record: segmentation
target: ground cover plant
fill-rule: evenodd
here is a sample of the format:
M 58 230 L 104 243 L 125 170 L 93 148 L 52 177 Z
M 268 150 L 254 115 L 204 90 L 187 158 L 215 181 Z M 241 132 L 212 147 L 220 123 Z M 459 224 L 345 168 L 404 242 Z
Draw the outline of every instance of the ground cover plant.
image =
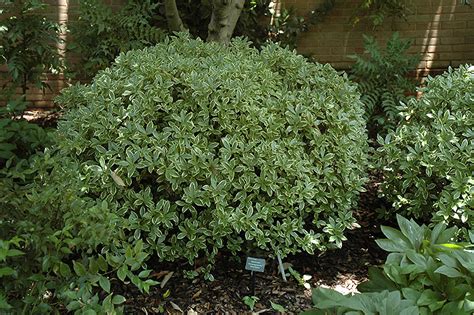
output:
M 313 290 L 313 299 L 316 309 L 303 314 L 471 314 L 474 310 L 474 250 L 474 231 L 470 230 L 470 243 L 455 243 L 458 228 L 448 228 L 441 222 L 431 229 L 424 225 L 420 226 L 415 221 L 406 219 L 401 216 L 396 216 L 400 230 L 389 227 L 382 226 L 382 231 L 388 239 L 377 240 L 377 244 L 386 251 L 390 252 L 385 263 L 382 267 L 372 267 L 369 271 L 369 281 L 359 284 L 358 289 L 363 293 L 352 295 L 345 295 L 329 289 L 319 288 Z
M 474 147 L 473 135 L 474 117 L 472 110 L 474 102 L 474 86 L 473 69 L 462 65 L 459 69 L 450 69 L 442 75 L 429 79 L 420 99 L 411 99 L 402 111 L 402 120 L 396 129 L 388 134 L 385 138 L 379 137 L 380 147 L 375 155 L 374 160 L 384 177 L 381 187 L 381 196 L 392 203 L 394 212 L 427 220 L 450 222 L 461 227 L 473 227 L 474 219 L 473 211 L 474 207 L 473 155 Z
M 342 244 L 344 230 L 354 222 L 350 210 L 365 180 L 364 170 L 367 146 L 362 112 L 355 87 L 328 66 L 308 63 L 304 58 L 272 44 L 260 51 L 250 48 L 247 42 L 238 39 L 228 47 L 190 39 L 184 35 L 152 48 L 122 54 L 113 67 L 100 73 L 92 84 L 65 91 L 60 101 L 65 107 L 74 107 L 59 125 L 61 155 L 71 157 L 80 167 L 80 176 L 87 195 L 105 205 L 103 212 L 116 218 L 113 231 L 102 245 L 109 250 L 143 240 L 146 249 L 166 262 L 184 258 L 192 264 L 199 257 L 206 257 L 210 265 L 221 248 L 238 253 L 243 247 L 254 246 L 274 254 L 278 252 L 283 256 L 303 250 L 311 252 Z

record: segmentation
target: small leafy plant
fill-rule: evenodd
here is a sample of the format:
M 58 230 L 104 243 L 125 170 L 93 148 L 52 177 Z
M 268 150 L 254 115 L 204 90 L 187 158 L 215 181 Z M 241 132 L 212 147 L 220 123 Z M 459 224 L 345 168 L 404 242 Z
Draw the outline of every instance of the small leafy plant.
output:
M 456 69 L 450 69 L 442 75 L 429 79 L 425 88 L 420 90 L 423 94 L 419 100 L 412 99 L 401 110 L 402 120 L 397 128 L 384 138 L 378 137 L 379 147 L 374 157 L 374 161 L 383 174 L 384 179 L 381 186 L 380 195 L 392 203 L 396 212 L 426 220 L 452 222 L 460 227 L 472 228 L 474 224 L 474 182 L 473 178 L 474 148 L 472 126 L 474 126 L 474 115 L 472 110 L 474 101 L 474 71 L 466 65 Z
M 251 311 L 253 311 L 256 303 L 259 299 L 258 297 L 254 296 L 244 296 L 243 299 L 244 304 L 248 306 Z
M 313 301 L 316 309 L 304 314 L 453 314 L 471 314 L 474 310 L 474 246 L 474 231 L 470 230 L 470 243 L 453 243 L 458 232 L 456 227 L 448 228 L 440 222 L 432 229 L 397 215 L 397 219 L 400 230 L 389 227 L 383 226 L 382 231 L 388 239 L 377 240 L 377 244 L 389 254 L 385 263 L 381 268 L 373 267 L 369 269 L 369 280 L 359 285 L 357 289 L 363 293 L 352 295 L 344 295 L 330 289 L 318 288 L 313 290 Z

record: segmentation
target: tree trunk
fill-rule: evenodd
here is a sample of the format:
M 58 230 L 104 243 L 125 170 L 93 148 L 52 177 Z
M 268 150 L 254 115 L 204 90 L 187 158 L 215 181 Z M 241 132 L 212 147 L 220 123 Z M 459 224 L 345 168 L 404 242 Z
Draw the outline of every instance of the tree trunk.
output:
M 164 3 L 165 9 L 165 13 L 167 20 L 169 30 L 178 32 L 181 31 L 186 31 L 186 28 L 184 26 L 180 17 L 178 9 L 177 10 L 176 0 L 165 0 Z
M 239 17 L 244 6 L 245 0 L 212 0 L 213 8 L 211 20 L 208 26 L 208 34 L 207 41 L 214 41 L 219 42 L 225 44 L 229 42 L 234 30 L 236 24 Z

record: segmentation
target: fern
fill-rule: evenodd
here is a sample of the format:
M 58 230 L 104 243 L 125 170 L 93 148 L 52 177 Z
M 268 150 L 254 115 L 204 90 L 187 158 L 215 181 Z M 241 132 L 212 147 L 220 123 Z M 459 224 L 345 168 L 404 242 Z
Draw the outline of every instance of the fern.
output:
M 112 12 L 111 8 L 97 0 L 85 0 L 80 2 L 79 8 L 80 16 L 79 21 L 73 26 L 71 30 L 74 41 L 70 46 L 71 50 L 81 56 L 80 68 L 72 66 L 77 70 L 75 74 L 87 79 L 93 76 L 99 70 L 109 66 L 118 54 L 133 49 L 139 49 L 159 43 L 164 39 L 165 33 L 162 29 L 153 25 L 153 18 L 158 5 L 155 1 L 148 0 L 144 1 L 134 0 L 130 0 L 116 12 Z
M 399 120 L 399 107 L 401 102 L 405 103 L 407 99 L 406 95 L 415 91 L 416 86 L 414 82 L 407 77 L 408 73 L 414 69 L 418 62 L 419 56 L 407 55 L 407 51 L 411 45 L 411 41 L 400 39 L 398 33 L 394 33 L 387 43 L 385 48 L 381 48 L 373 37 L 368 36 L 364 36 L 364 43 L 366 56 L 355 55 L 350 57 L 356 61 L 352 69 L 351 78 L 359 84 L 359 90 L 362 96 L 361 99 L 365 106 L 365 113 L 369 132 L 371 137 L 375 138 L 378 133 L 385 133 L 390 129 L 396 126 Z

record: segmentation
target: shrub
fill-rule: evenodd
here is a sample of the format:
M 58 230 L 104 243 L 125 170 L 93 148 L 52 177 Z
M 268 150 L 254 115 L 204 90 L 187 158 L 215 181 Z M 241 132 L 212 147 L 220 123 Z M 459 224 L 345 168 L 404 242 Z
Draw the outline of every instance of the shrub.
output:
M 364 36 L 364 45 L 367 56 L 351 56 L 355 61 L 352 70 L 351 78 L 359 84 L 359 90 L 361 93 L 361 99 L 365 106 L 367 122 L 367 126 L 370 138 L 375 139 L 378 133 L 385 135 L 388 130 L 394 128 L 400 120 L 400 102 L 406 102 L 408 98 L 405 93 L 415 92 L 415 85 L 413 81 L 407 78 L 408 73 L 415 68 L 419 60 L 419 56 L 411 56 L 407 55 L 407 51 L 411 45 L 411 40 L 404 40 L 399 37 L 398 33 L 394 33 L 387 43 L 385 48 L 381 48 L 377 43 L 376 39 L 368 36 Z
M 137 49 L 156 44 L 164 39 L 166 33 L 161 29 L 153 25 L 153 18 L 158 5 L 155 1 L 147 0 L 143 1 L 129 0 L 118 10 L 114 11 L 102 1 L 94 0 L 82 0 L 79 4 L 79 19 L 71 28 L 71 35 L 75 40 L 67 47 L 73 52 L 80 56 L 80 62 L 71 66 L 81 78 L 90 79 L 100 70 L 109 66 L 120 52 Z
M 467 314 L 471 314 L 474 310 L 474 252 L 468 249 L 474 247 L 474 232 L 471 229 L 470 244 L 452 242 L 457 232 L 457 228 L 448 228 L 442 223 L 437 224 L 432 230 L 423 225 L 419 226 L 415 221 L 396 216 L 401 230 L 388 227 L 382 227 L 382 231 L 388 239 L 377 240 L 378 246 L 390 253 L 382 268 L 372 267 L 369 271 L 369 281 L 359 284 L 358 289 L 363 293 L 352 295 L 343 295 L 330 289 L 318 288 L 313 290 L 313 299 L 316 309 L 303 314 Z
M 105 238 L 116 222 L 113 215 L 104 210 L 107 206 L 106 202 L 98 203 L 84 196 L 78 172 L 78 164 L 71 160 L 52 153 L 51 149 L 45 149 L 44 154 L 36 154 L 14 166 L 10 165 L 0 170 L 0 261 L 0 275 L 3 284 L 0 290 L 0 310 L 19 310 L 23 309 L 35 314 L 52 313 L 66 310 L 80 314 L 94 311 L 98 313 L 119 313 L 123 307 L 118 306 L 126 300 L 121 296 L 114 294 L 112 281 L 117 274 L 115 281 L 130 281 L 139 288 L 141 292 L 147 293 L 150 286 L 158 282 L 147 278 L 151 271 L 146 269 L 144 262 L 148 255 L 142 251 L 143 243 L 139 241 L 132 246 L 124 246 L 122 251 L 111 252 L 101 251 L 100 240 Z M 76 176 L 68 180 L 64 180 L 64 173 Z
M 59 102 L 64 106 L 74 107 L 59 125 L 61 155 L 71 157 L 81 165 L 80 176 L 88 196 L 108 205 L 103 209 L 118 218 L 104 243 L 105 249 L 144 240 L 148 251 L 156 253 L 161 260 L 172 261 L 185 257 L 191 263 L 198 257 L 207 257 L 211 264 L 219 249 L 225 248 L 236 254 L 247 240 L 249 245 L 284 255 L 302 250 L 310 252 L 342 243 L 344 229 L 351 226 L 353 219 L 350 211 L 365 180 L 366 140 L 362 111 L 355 88 L 345 77 L 339 76 L 330 66 L 309 63 L 302 57 L 272 44 L 260 52 L 241 40 L 234 41 L 229 47 L 189 39 L 185 34 L 157 46 L 120 55 L 114 66 L 99 73 L 90 85 L 65 91 Z
M 473 72 L 465 65 L 456 70 L 450 69 L 444 74 L 428 80 L 426 87 L 420 90 L 424 93 L 419 100 L 411 99 L 403 112 L 403 120 L 397 128 L 383 139 L 379 137 L 380 147 L 375 156 L 375 160 L 383 174 L 384 180 L 381 186 L 381 195 L 392 202 L 396 212 L 416 217 L 429 219 L 431 216 L 434 221 L 453 221 L 458 224 L 472 227 L 474 222 L 473 208 L 474 202 L 473 158 L 474 142 L 473 134 L 474 116 L 472 110 L 474 102 L 474 85 Z

